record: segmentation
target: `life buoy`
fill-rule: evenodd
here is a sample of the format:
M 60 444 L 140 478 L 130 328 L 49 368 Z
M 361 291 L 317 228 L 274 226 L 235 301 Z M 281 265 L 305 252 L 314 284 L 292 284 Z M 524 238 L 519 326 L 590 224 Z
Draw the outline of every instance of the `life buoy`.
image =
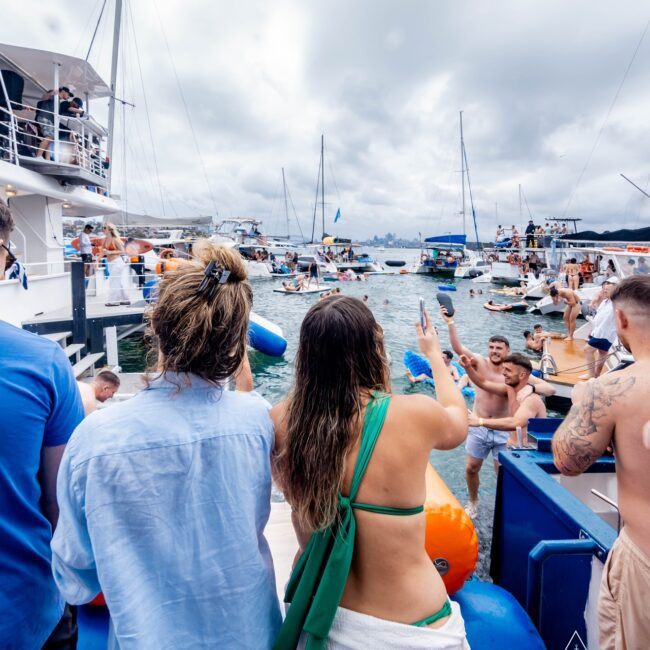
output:
M 626 250 L 629 252 L 638 253 L 646 253 L 650 252 L 650 248 L 645 246 L 632 245 L 628 245 Z
M 624 252 L 625 250 L 624 248 L 611 246 L 610 246 L 603 247 L 602 251 L 619 252 Z

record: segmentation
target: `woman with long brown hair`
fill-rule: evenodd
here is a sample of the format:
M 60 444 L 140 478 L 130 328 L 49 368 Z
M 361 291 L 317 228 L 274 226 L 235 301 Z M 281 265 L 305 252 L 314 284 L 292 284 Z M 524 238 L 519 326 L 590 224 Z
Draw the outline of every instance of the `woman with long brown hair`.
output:
M 103 227 L 104 237 L 102 241 L 102 246 L 101 255 L 105 256 L 108 264 L 109 280 L 109 299 L 105 306 L 111 306 L 126 305 L 130 304 L 129 296 L 125 286 L 128 281 L 127 275 L 129 267 L 124 258 L 126 254 L 124 244 L 115 225 L 111 223 L 106 223 Z
M 262 532 L 270 515 L 271 459 L 274 435 L 268 404 L 256 394 L 225 390 L 224 384 L 247 369 L 248 324 L 253 294 L 240 253 L 203 241 L 194 245 L 194 259 L 165 275 L 148 319 L 158 358 L 147 388 L 128 400 L 92 414 L 73 432 L 59 470 L 58 495 L 60 517 L 52 545 L 54 576 L 67 603 L 87 603 L 101 590 L 107 602 L 118 647 L 149 648 L 270 648 L 281 622 L 270 550 Z
M 438 401 L 424 395 L 394 395 L 390 392 L 389 371 L 381 329 L 365 303 L 354 298 L 344 296 L 327 298 L 313 305 L 302 323 L 293 386 L 286 400 L 271 410 L 276 429 L 275 477 L 293 511 L 293 520 L 301 549 L 286 591 L 287 617 L 274 648 L 286 650 L 306 643 L 306 648 L 466 648 L 464 624 L 458 606 L 448 600 L 443 582 L 424 549 L 425 521 L 422 505 L 425 498 L 425 471 L 431 449 L 451 449 L 463 443 L 467 433 L 467 407 L 444 363 L 437 334 L 426 315 L 426 333 L 417 325 L 419 346 L 431 363 Z

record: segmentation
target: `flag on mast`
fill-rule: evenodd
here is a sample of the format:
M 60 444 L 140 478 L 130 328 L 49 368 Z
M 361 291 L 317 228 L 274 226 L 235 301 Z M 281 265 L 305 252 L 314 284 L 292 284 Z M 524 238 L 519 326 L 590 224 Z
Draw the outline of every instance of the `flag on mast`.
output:
M 341 215 L 340 208 L 338 208 L 334 219 L 334 223 L 338 223 L 337 222 L 341 217 Z

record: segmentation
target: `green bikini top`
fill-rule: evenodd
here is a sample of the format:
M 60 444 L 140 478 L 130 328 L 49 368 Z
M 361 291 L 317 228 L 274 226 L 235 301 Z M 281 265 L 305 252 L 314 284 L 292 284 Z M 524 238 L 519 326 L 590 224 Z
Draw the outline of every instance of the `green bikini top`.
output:
M 384 423 L 390 399 L 387 394 L 373 393 L 366 409 L 361 437 L 360 449 L 355 466 L 349 496 L 339 495 L 339 519 L 328 528 L 313 533 L 305 549 L 293 570 L 286 589 L 284 601 L 291 605 L 272 650 L 292 650 L 296 648 L 302 632 L 306 634 L 306 650 L 325 649 L 329 632 L 346 585 L 353 556 L 356 526 L 353 510 L 362 510 L 380 514 L 406 516 L 422 513 L 425 507 L 399 508 L 361 503 L 354 501 Z

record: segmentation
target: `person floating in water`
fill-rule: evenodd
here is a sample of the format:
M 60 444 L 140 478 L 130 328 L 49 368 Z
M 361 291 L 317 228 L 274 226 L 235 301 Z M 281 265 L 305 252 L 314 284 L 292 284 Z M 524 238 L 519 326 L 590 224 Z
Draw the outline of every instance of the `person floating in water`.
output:
M 332 649 L 386 646 L 389 637 L 402 649 L 429 648 L 468 649 L 462 615 L 457 604 L 449 600 L 442 580 L 423 546 L 425 479 L 424 471 L 432 449 L 452 449 L 463 442 L 467 429 L 467 408 L 444 362 L 437 334 L 425 312 L 426 334 L 416 325 L 420 350 L 429 359 L 437 389 L 437 401 L 426 395 L 395 395 L 390 390 L 390 372 L 381 329 L 363 301 L 343 296 L 317 302 L 303 319 L 295 365 L 296 375 L 288 397 L 270 411 L 276 428 L 275 479 L 292 509 L 292 518 L 300 550 L 285 596 L 289 611 L 274 646 L 276 650 L 297 648 L 300 641 Z M 404 445 L 403 431 L 409 430 L 409 444 Z

